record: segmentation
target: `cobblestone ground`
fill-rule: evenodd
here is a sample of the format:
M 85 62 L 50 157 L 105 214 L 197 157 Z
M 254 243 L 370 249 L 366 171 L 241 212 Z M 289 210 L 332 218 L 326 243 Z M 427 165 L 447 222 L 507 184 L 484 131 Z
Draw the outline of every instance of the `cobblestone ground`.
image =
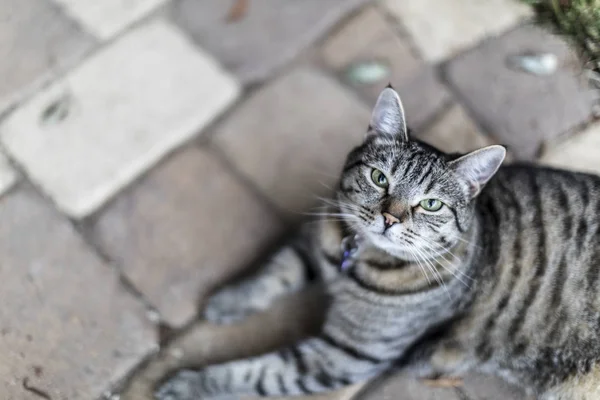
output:
M 512 158 L 600 173 L 600 122 L 593 121 L 598 92 L 587 89 L 576 59 L 562 41 L 532 26 L 528 9 L 511 0 L 280 0 L 249 0 L 245 2 L 204 0 L 0 0 L 0 303 L 0 398 L 11 400 L 97 400 L 117 392 L 126 379 L 151 366 L 165 327 L 174 337 L 197 317 L 200 302 L 212 288 L 241 272 L 282 237 L 322 195 L 327 195 L 348 149 L 360 141 L 377 92 L 390 81 L 402 94 L 409 121 L 419 137 L 446 150 L 464 151 L 491 143 L 507 144 Z M 460 389 L 433 389 L 398 375 L 362 391 L 356 387 L 318 399 L 521 399 L 518 391 L 489 377 L 471 376 Z M 206 341 L 198 353 L 207 361 L 234 356 L 267 339 L 264 331 L 202 326 Z M 530 51 L 554 53 L 558 69 L 549 75 L 535 75 L 511 68 L 511 57 Z

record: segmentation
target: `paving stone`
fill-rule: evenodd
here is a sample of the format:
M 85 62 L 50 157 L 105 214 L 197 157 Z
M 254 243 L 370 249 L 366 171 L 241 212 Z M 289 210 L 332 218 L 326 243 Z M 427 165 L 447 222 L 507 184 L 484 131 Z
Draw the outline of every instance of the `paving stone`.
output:
M 485 37 L 503 32 L 516 24 L 525 17 L 531 15 L 530 7 L 512 0 L 384 0 L 384 4 L 407 30 L 425 58 L 430 61 L 437 62 L 449 58 L 457 53 L 474 45 Z
M 69 14 L 97 37 L 105 40 L 114 36 L 123 30 L 131 24 L 139 20 L 164 3 L 168 0 L 107 0 L 97 1 L 75 0 L 53 0 L 62 5 Z
M 230 1 L 198 0 L 174 0 L 172 14 L 175 21 L 188 32 L 204 48 L 213 54 L 230 70 L 247 83 L 265 80 L 277 69 L 289 62 L 305 48 L 334 26 L 340 19 L 368 0 L 318 0 L 286 1 L 256 0 L 249 1 L 247 12 L 238 20 L 229 22 L 227 17 L 234 2 Z
M 429 65 L 424 65 L 416 75 L 411 79 L 402 83 L 396 87 L 401 96 L 407 118 L 407 122 L 415 133 L 421 132 L 428 123 L 448 104 L 452 101 L 451 96 L 445 87 L 439 82 L 433 67 Z
M 144 318 L 144 306 L 126 292 L 113 268 L 104 264 L 81 239 L 70 225 L 27 187 L 0 198 L 0 300 L 4 306 L 0 309 L 0 390 L 3 399 L 19 399 L 36 400 L 42 397 L 25 390 L 26 385 L 43 390 L 51 399 L 98 399 L 104 391 L 123 377 L 156 347 L 155 328 Z
M 583 131 L 560 143 L 556 142 L 545 151 L 540 160 L 541 163 L 563 168 L 583 171 L 600 174 L 600 137 L 600 123 L 595 123 L 587 128 Z
M 365 388 L 364 391 L 355 396 L 354 400 L 459 400 L 460 398 L 452 388 L 435 388 L 426 386 L 418 380 L 409 377 L 402 374 L 396 374 L 381 379 L 372 383 Z
M 503 36 L 486 42 L 481 46 L 461 56 L 449 63 L 447 70 L 447 77 L 466 105 L 483 128 L 501 142 L 507 144 L 518 159 L 529 159 L 535 156 L 541 144 L 545 141 L 567 132 L 591 117 L 592 111 L 593 91 L 583 87 L 581 80 L 577 78 L 581 73 L 577 59 L 564 42 L 552 35 L 532 26 L 525 26 L 512 31 Z M 507 58 L 528 51 L 550 52 L 556 55 L 559 61 L 559 68 L 552 76 L 536 76 L 507 67 Z
M 169 24 L 159 21 L 154 21 L 135 30 L 95 55 L 61 81 L 42 91 L 29 102 L 14 112 L 0 127 L 0 137 L 7 149 L 23 166 L 28 173 L 53 199 L 63 211 L 77 219 L 90 213 L 161 158 L 166 153 L 195 135 L 229 105 L 240 92 L 237 83 L 210 58 L 197 50 Z M 68 115 L 60 122 L 57 110 L 56 104 L 66 104 Z
M 450 108 L 443 113 L 429 128 L 417 137 L 422 140 L 446 152 L 458 152 L 463 153 L 484 147 L 488 145 L 493 144 L 492 140 L 481 133 L 476 125 L 469 117 L 461 106 L 457 104 L 453 104 Z
M 9 165 L 8 161 L 4 155 L 0 152 L 0 196 L 13 186 L 17 180 L 17 174 L 15 170 Z
M 248 266 L 264 247 L 281 234 L 280 222 L 232 177 L 222 163 L 212 155 L 192 147 L 184 150 L 153 171 L 136 186 L 119 197 L 100 216 L 90 229 L 95 242 L 119 265 L 128 278 L 158 310 L 164 320 L 172 326 L 182 326 L 195 316 L 200 298 L 215 286 Z
M 74 63 L 93 47 L 94 42 L 93 38 L 80 30 L 78 26 L 63 14 L 50 0 L 0 0 L 0 70 L 0 113 L 30 93 L 52 77 Z
M 213 139 L 215 144 L 224 151 L 231 163 L 247 178 L 258 186 L 281 209 L 299 217 L 302 211 L 315 204 L 318 195 L 328 195 L 331 187 L 336 183 L 347 154 L 351 148 L 361 143 L 366 131 L 370 114 L 364 105 L 337 83 L 309 67 L 294 70 L 271 83 L 255 94 L 237 109 L 214 133 Z
M 510 384 L 499 378 L 494 377 L 487 375 L 475 374 L 466 377 L 464 381 L 463 392 L 467 395 L 468 399 L 477 400 L 533 400 L 528 398 L 522 390 Z
M 345 24 L 324 43 L 321 50 L 322 57 L 326 65 L 333 69 L 348 84 L 356 89 L 373 106 L 381 91 L 388 83 L 392 83 L 402 97 L 409 124 L 413 130 L 419 130 L 450 98 L 446 89 L 438 81 L 434 69 L 415 56 L 407 41 L 397 35 L 384 16 L 374 7 L 369 7 Z M 389 68 L 389 73 L 376 82 L 368 83 L 358 83 L 349 78 L 348 73 L 355 66 L 370 62 L 380 63 Z

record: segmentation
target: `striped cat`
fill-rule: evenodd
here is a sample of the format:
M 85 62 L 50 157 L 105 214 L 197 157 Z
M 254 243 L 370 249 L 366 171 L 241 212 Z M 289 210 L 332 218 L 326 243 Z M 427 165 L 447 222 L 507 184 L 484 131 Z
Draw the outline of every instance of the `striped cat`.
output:
M 208 319 L 221 323 L 237 321 L 254 312 L 265 309 L 281 295 L 301 289 L 314 278 L 324 281 L 332 301 L 320 334 L 296 345 L 262 356 L 179 372 L 156 390 L 160 400 L 190 400 L 235 397 L 240 394 L 295 395 L 328 391 L 378 376 L 393 367 L 402 367 L 422 378 L 459 377 L 470 370 L 492 373 L 519 384 L 542 400 L 600 399 L 600 177 L 533 166 L 500 166 L 506 154 L 502 146 L 490 146 L 465 155 L 445 154 L 423 143 L 409 139 L 399 95 L 389 86 L 379 96 L 365 141 L 350 153 L 342 173 L 337 193 L 320 222 L 306 226 L 297 242 L 281 250 L 257 276 L 234 287 L 225 288 L 211 299 L 206 312 Z

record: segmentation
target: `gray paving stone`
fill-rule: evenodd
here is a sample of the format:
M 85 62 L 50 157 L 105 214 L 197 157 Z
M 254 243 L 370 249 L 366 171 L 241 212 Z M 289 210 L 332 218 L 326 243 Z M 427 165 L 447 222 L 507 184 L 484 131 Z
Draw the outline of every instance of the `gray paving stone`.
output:
M 290 212 L 290 216 L 298 217 L 317 201 L 317 196 L 329 194 L 332 186 L 337 180 L 348 151 L 362 141 L 368 125 L 370 113 L 360 101 L 333 80 L 310 68 L 301 68 L 294 70 L 262 88 L 237 109 L 213 134 L 214 143 L 222 149 L 233 165 L 284 211 Z
M 591 117 L 593 92 L 585 88 L 579 78 L 578 62 L 565 43 L 542 30 L 526 25 L 502 36 L 488 41 L 479 47 L 461 56 L 449 63 L 447 70 L 447 77 L 474 116 L 487 132 L 509 147 L 518 159 L 528 159 L 534 156 L 543 142 L 565 133 Z M 559 60 L 559 68 L 556 73 L 550 76 L 536 76 L 507 67 L 507 56 L 519 54 L 526 51 L 541 51 L 555 53 Z
M 401 374 L 397 374 L 383 378 L 368 385 L 363 391 L 353 398 L 356 400 L 459 400 L 460 398 L 453 388 L 438 388 L 428 387 L 420 381 Z
M 320 50 L 324 63 L 338 74 L 344 82 L 353 87 L 367 100 L 370 105 L 374 105 L 380 91 L 391 82 L 401 95 L 409 124 L 413 130 L 418 131 L 450 98 L 449 93 L 437 79 L 434 69 L 415 56 L 407 40 L 399 36 L 396 30 L 388 24 L 387 20 L 376 7 L 368 7 L 342 26 L 327 39 Z M 381 63 L 389 68 L 389 73 L 376 82 L 359 84 L 349 78 L 348 72 L 354 66 L 370 62 Z
M 67 221 L 62 218 L 29 189 L 25 187 L 0 198 L 0 301 L 3 305 L 0 310 L 0 392 L 3 399 L 37 400 L 42 398 L 24 389 L 25 384 L 42 390 L 54 400 L 98 399 L 102 393 L 126 375 L 130 370 L 155 349 L 155 328 L 144 318 L 144 306 L 124 290 L 114 269 L 102 262 L 81 239 Z
M 423 65 L 419 72 L 410 79 L 403 82 L 396 87 L 401 96 L 408 122 L 412 130 L 417 134 L 423 130 L 440 111 L 445 106 L 452 101 L 452 97 L 448 90 L 438 81 L 437 74 L 433 66 L 427 65 Z
M 469 117 L 461 106 L 457 104 L 453 104 L 448 110 L 444 111 L 430 127 L 417 137 L 422 140 L 446 152 L 458 152 L 462 153 L 474 150 L 493 144 L 492 140 L 481 133 L 476 125 Z
M 493 377 L 488 375 L 475 374 L 467 376 L 464 381 L 463 392 L 472 400 L 534 400 L 532 399 L 528 399 L 523 391 L 499 378 Z
M 4 155 L 0 152 L 0 196 L 10 189 L 16 182 L 18 178 L 17 172 L 10 166 L 8 161 Z
M 201 298 L 214 287 L 249 265 L 265 246 L 280 236 L 281 228 L 279 221 L 234 179 L 219 160 L 209 153 L 192 147 L 177 154 L 152 172 L 134 187 L 122 195 L 101 214 L 89 229 L 93 240 L 120 266 L 127 277 L 158 310 L 164 320 L 174 327 L 182 326 L 195 316 Z
M 246 15 L 234 22 L 227 22 L 227 16 L 234 2 L 230 1 L 198 0 L 177 0 L 173 2 L 172 13 L 174 20 L 196 40 L 201 46 L 216 56 L 225 66 L 247 83 L 265 80 L 278 68 L 290 61 L 306 47 L 330 29 L 343 17 L 368 0 L 314 0 L 290 1 L 250 0 Z
M 0 61 L 0 112 L 4 111 L 9 106 L 38 87 L 56 74 L 79 59 L 94 45 L 95 41 L 72 21 L 64 15 L 58 7 L 47 0 L 0 0 Z

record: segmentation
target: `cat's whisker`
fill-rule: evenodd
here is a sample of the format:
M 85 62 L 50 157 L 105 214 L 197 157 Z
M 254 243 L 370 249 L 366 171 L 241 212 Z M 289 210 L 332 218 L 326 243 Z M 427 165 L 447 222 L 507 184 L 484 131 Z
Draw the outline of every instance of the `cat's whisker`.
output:
M 333 192 L 335 190 L 329 185 L 328 185 L 325 183 L 319 180 L 317 182 L 322 186 L 327 189 Z
M 448 293 L 449 294 L 448 290 L 445 284 L 441 275 L 431 260 L 428 259 L 422 251 L 415 246 L 414 245 L 414 250 L 418 252 L 421 256 L 423 260 L 428 266 L 434 275 L 434 278 L 435 276 L 437 282 L 441 284 Z
M 417 252 L 421 257 L 423 261 L 432 273 L 437 282 L 442 286 L 448 295 L 451 300 L 451 296 L 445 283 L 441 275 L 437 270 L 435 267 L 416 246 L 413 246 L 413 250 Z
M 330 214 L 310 213 L 306 213 L 302 215 L 309 216 L 318 217 L 321 219 L 325 219 L 339 221 L 348 221 L 355 220 L 353 221 L 358 221 L 361 219 L 358 217 L 353 215 L 337 214 Z
M 313 224 L 317 224 L 323 222 L 347 222 L 347 220 L 343 219 L 315 219 L 317 220 L 307 221 L 306 222 L 306 223 Z
M 462 259 L 457 256 L 452 252 L 450 248 L 447 248 L 438 244 L 434 242 L 430 239 L 423 237 L 418 237 L 418 239 L 428 246 L 428 250 L 435 252 L 435 254 L 444 258 L 449 264 L 453 263 L 445 257 L 446 254 L 452 256 L 456 262 L 461 263 Z
M 328 205 L 332 207 L 337 208 L 345 207 L 352 210 L 353 211 L 359 211 L 359 207 L 353 204 L 344 202 L 337 200 L 319 196 L 316 196 L 316 198 L 326 205 Z M 320 205 L 321 208 L 324 205 Z
M 427 273 L 427 272 L 421 263 L 419 258 L 414 252 L 411 248 L 410 245 L 408 249 L 408 250 L 415 259 L 417 262 L 417 264 L 424 275 L 429 285 L 431 285 L 431 281 Z
M 462 280 L 460 276 L 461 276 L 468 280 L 473 281 L 472 277 L 465 273 L 459 268 L 455 267 L 455 264 L 446 258 L 443 253 L 439 252 L 428 243 L 427 240 L 423 240 L 423 244 L 427 247 L 427 250 L 433 252 L 437 256 L 443 259 L 449 266 L 445 266 L 438 257 L 438 261 L 440 266 L 450 273 L 459 281 L 464 284 L 468 288 L 470 288 L 470 285 Z M 460 263 L 463 261 L 461 259 L 454 255 L 455 259 Z
M 451 249 L 440 245 L 425 237 L 415 236 L 413 238 L 413 239 L 422 241 L 423 243 L 428 244 L 428 249 L 435 252 L 437 256 L 438 255 L 444 258 L 447 262 L 452 263 L 452 262 L 448 260 L 445 256 L 447 254 L 451 256 L 455 259 L 457 263 L 462 263 L 462 259 L 454 254 Z
M 340 179 L 340 175 L 334 175 L 326 173 L 322 171 L 311 168 L 310 169 L 309 167 L 308 172 L 313 173 L 320 175 L 338 180 Z
M 460 235 L 453 235 L 455 236 L 450 236 L 450 239 L 458 240 L 470 246 L 480 249 L 482 248 L 481 246 L 471 241 L 466 239 Z

